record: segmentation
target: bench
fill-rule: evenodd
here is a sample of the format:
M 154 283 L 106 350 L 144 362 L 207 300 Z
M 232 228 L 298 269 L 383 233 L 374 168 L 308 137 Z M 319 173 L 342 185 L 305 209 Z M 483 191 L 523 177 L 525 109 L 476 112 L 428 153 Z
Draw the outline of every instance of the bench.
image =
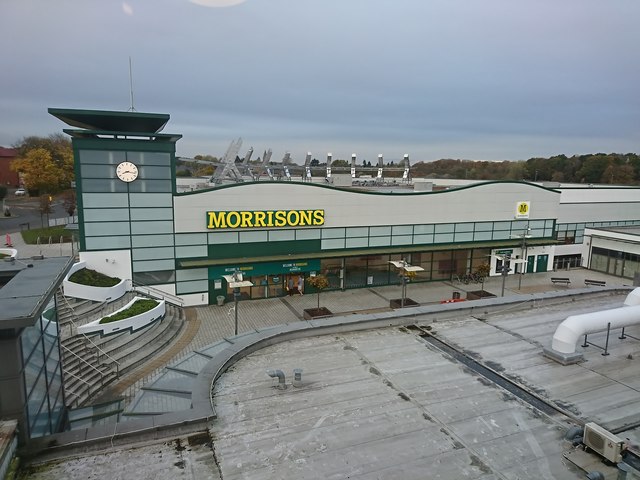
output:
M 585 285 L 604 286 L 606 286 L 606 281 L 596 280 L 589 279 L 585 279 L 584 281 Z
M 566 277 L 552 277 L 551 280 L 553 284 L 557 284 L 558 283 L 568 285 L 571 283 L 570 279 Z

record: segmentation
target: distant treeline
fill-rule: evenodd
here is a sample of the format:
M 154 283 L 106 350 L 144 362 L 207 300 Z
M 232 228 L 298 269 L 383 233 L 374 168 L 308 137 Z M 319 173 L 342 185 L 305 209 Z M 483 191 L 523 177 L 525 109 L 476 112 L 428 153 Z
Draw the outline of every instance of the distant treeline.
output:
M 548 158 L 534 158 L 524 161 L 504 161 L 500 162 L 444 159 L 431 162 L 419 162 L 411 166 L 411 173 L 415 177 L 450 178 L 482 180 L 507 180 L 550 181 L 568 183 L 591 183 L 629 185 L 640 185 L 640 156 L 634 153 L 622 154 L 613 153 L 609 154 L 598 153 L 594 154 L 571 156 L 559 155 Z

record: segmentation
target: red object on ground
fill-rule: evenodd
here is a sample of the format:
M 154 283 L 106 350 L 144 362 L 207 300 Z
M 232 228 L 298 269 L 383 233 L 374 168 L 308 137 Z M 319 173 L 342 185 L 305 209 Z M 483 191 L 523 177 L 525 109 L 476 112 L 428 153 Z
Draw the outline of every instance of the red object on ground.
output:
M 448 299 L 440 301 L 440 304 L 450 303 L 454 303 L 466 301 L 466 299 L 457 298 L 455 299 L 451 298 L 453 299 Z

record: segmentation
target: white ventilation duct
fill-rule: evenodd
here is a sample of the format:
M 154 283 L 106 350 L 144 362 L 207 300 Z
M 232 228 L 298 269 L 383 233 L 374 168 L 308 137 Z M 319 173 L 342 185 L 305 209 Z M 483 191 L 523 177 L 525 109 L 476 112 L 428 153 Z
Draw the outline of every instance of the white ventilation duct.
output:
M 554 334 L 552 342 L 552 351 L 563 354 L 570 354 L 575 353 L 577 341 L 584 335 L 599 332 L 606 331 L 609 323 L 612 330 L 633 325 L 640 324 L 640 288 L 636 288 L 626 296 L 623 307 L 584 314 L 569 316 L 559 325 Z

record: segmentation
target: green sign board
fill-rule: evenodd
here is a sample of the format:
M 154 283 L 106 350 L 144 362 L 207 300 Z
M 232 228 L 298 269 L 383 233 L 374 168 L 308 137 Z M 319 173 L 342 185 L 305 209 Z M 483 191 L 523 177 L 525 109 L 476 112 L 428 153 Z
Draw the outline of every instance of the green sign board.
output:
M 313 260 L 301 260 L 281 262 L 270 262 L 251 264 L 242 264 L 209 268 L 209 279 L 219 279 L 224 275 L 231 275 L 238 270 L 246 277 L 264 275 L 274 275 L 290 273 L 320 271 L 320 259 Z

